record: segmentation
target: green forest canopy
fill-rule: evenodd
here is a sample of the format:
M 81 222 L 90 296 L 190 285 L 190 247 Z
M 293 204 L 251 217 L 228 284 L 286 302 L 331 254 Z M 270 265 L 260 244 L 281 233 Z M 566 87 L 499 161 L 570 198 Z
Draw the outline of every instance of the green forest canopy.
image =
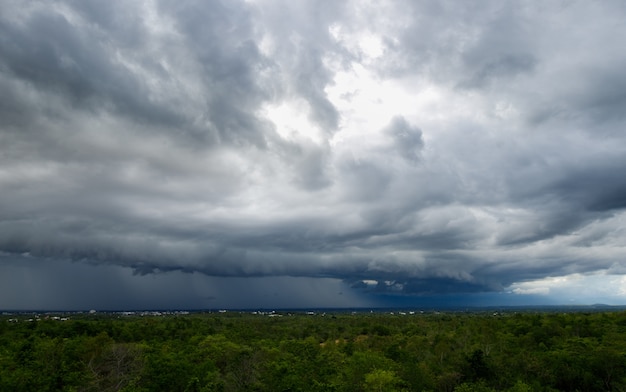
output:
M 129 314 L 7 315 L 0 317 L 0 391 L 337 391 L 626 391 L 626 311 L 610 312 L 515 312 L 394 314 L 370 313 L 283 314 L 217 313 L 174 314 L 165 316 Z

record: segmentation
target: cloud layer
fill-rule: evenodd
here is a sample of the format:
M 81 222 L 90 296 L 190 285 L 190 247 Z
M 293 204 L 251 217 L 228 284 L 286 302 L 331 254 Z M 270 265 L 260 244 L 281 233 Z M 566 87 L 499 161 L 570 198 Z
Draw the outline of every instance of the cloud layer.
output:
M 626 133 L 626 54 L 623 50 L 625 7 L 618 2 L 555 2 L 547 4 L 508 2 L 398 2 L 264 1 L 104 2 L 62 1 L 47 3 L 1 0 L 0 10 L 0 262 L 30 265 L 69 261 L 106 268 L 128 268 L 138 275 L 177 271 L 214 277 L 293 277 L 342 281 L 357 292 L 430 295 L 485 292 L 544 293 L 544 278 L 622 275 L 626 272 Z

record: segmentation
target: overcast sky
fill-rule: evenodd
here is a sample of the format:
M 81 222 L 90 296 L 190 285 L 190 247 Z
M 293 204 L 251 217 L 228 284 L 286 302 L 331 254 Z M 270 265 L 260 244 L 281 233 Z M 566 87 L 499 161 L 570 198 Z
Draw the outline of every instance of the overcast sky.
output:
M 626 4 L 622 1 L 271 1 L 166 1 L 0 0 L 0 309 L 84 309 L 359 306 L 437 303 L 486 304 L 593 303 L 626 304 Z

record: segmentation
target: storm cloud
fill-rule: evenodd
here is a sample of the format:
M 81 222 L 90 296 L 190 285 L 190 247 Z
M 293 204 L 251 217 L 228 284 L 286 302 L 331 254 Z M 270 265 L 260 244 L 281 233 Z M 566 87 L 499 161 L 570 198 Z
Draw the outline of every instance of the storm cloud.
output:
M 624 49 L 626 7 L 618 2 L 425 2 L 243 1 L 47 2 L 0 0 L 0 268 L 3 272 L 0 308 L 72 308 L 87 306 L 86 297 L 103 307 L 180 306 L 344 306 L 373 304 L 381 295 L 406 298 L 487 293 L 517 296 L 566 292 L 564 281 L 609 282 L 616 290 L 600 293 L 606 302 L 625 303 L 626 294 L 618 285 L 626 271 L 626 53 Z M 71 296 L 56 284 L 43 284 L 45 274 L 74 286 Z M 96 300 L 116 284 L 123 288 L 107 302 Z M 258 303 L 259 292 L 275 293 Z M 71 300 L 85 290 L 91 294 L 80 300 Z M 600 299 L 591 292 L 582 302 Z M 23 285 L 31 277 L 41 284 Z

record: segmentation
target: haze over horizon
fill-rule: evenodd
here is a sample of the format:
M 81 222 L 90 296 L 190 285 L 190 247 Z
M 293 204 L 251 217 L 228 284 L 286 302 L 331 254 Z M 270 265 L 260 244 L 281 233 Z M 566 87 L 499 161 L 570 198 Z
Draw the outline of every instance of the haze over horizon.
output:
M 626 3 L 618 1 L 281 1 L 277 0 L 217 1 L 34 1 L 0 0 L 0 309 L 68 309 L 362 307 L 441 303 L 465 305 L 626 304 Z

